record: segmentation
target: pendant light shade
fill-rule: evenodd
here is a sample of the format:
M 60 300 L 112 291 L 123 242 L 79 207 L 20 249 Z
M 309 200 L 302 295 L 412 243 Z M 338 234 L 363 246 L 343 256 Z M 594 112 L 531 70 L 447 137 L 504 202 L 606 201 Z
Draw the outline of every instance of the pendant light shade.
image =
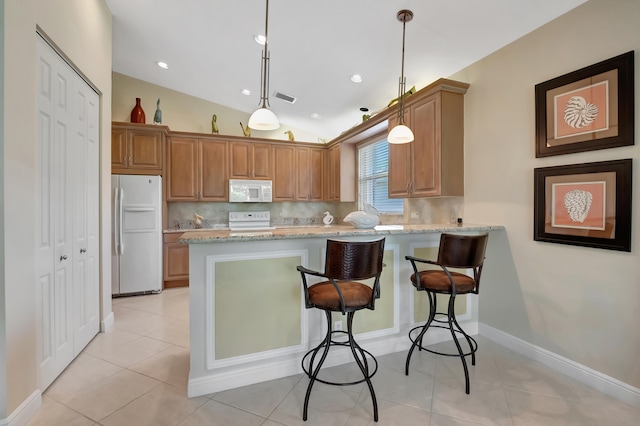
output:
M 404 102 L 406 81 L 404 75 L 404 62 L 405 40 L 405 34 L 406 22 L 413 20 L 413 13 L 409 10 L 402 10 L 397 13 L 397 19 L 403 23 L 402 50 L 402 55 L 401 76 L 399 80 L 398 99 L 398 123 L 389 133 L 387 139 L 390 144 L 400 144 L 412 142 L 414 140 L 414 136 L 410 128 L 404 124 Z
M 274 130 L 279 128 L 279 121 L 275 114 L 269 109 L 265 107 L 262 107 L 253 112 L 249 120 L 248 125 L 251 129 L 260 130 Z
M 414 140 L 414 136 L 410 128 L 403 124 L 397 124 L 389 133 L 387 139 L 389 143 L 396 144 L 400 144 L 412 142 Z
M 265 37 L 264 50 L 262 55 L 261 70 L 261 107 L 251 115 L 248 124 L 249 128 L 257 130 L 274 130 L 280 127 L 279 121 L 274 113 L 270 110 L 268 108 L 269 103 L 268 96 L 270 57 L 268 49 L 268 20 L 269 0 L 266 0 L 265 27 Z

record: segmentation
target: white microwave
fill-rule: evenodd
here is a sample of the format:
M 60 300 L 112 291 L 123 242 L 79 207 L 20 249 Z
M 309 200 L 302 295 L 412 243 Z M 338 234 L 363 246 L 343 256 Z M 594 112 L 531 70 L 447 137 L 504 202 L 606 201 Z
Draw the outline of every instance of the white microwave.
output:
M 229 202 L 272 202 L 272 180 L 247 180 L 229 179 Z

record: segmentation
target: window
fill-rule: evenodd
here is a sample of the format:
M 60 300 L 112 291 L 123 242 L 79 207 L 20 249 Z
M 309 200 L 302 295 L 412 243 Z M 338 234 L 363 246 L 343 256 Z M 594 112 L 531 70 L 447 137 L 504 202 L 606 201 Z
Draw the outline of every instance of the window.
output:
M 358 207 L 361 211 L 366 204 L 370 204 L 381 213 L 403 213 L 403 199 L 388 199 L 388 173 L 389 145 L 385 137 L 385 139 L 369 144 L 358 146 Z

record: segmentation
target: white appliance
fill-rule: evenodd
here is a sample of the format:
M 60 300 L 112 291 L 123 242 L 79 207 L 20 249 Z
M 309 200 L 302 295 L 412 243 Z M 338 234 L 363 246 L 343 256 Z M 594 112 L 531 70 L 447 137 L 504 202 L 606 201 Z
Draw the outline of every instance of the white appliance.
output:
M 159 293 L 162 287 L 162 239 L 161 216 L 161 186 L 161 176 L 133 175 L 112 175 L 112 295 L 128 295 L 154 292 Z
M 274 227 L 270 226 L 270 211 L 262 211 L 260 212 L 229 212 L 229 230 L 233 232 L 236 231 L 260 231 L 277 229 Z
M 272 180 L 249 180 L 229 179 L 229 202 L 272 202 Z

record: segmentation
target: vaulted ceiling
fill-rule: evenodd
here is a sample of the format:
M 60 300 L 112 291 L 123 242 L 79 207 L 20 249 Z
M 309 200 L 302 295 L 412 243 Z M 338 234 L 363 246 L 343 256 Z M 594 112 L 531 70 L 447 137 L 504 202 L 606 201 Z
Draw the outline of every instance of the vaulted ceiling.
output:
M 363 113 L 358 109 L 366 106 L 372 113 L 383 108 L 397 95 L 401 64 L 402 24 L 396 17 L 398 10 L 411 9 L 415 18 L 406 25 L 405 72 L 408 89 L 414 85 L 418 90 L 439 78 L 449 76 L 584 2 L 585 0 L 371 0 L 271 0 L 269 4 L 270 104 L 282 124 L 330 139 L 359 123 Z M 265 0 L 106 0 L 113 14 L 113 71 L 249 113 L 257 108 L 260 95 L 260 73 L 262 46 L 254 42 L 254 36 L 265 32 Z M 295 103 L 291 104 L 273 96 L 276 91 L 295 98 Z M 364 80 L 357 85 L 350 80 L 352 74 L 360 74 Z M 169 63 L 166 71 L 156 65 L 157 60 Z M 251 90 L 249 97 L 240 93 L 242 89 Z M 311 118 L 313 113 L 321 115 L 320 119 Z

